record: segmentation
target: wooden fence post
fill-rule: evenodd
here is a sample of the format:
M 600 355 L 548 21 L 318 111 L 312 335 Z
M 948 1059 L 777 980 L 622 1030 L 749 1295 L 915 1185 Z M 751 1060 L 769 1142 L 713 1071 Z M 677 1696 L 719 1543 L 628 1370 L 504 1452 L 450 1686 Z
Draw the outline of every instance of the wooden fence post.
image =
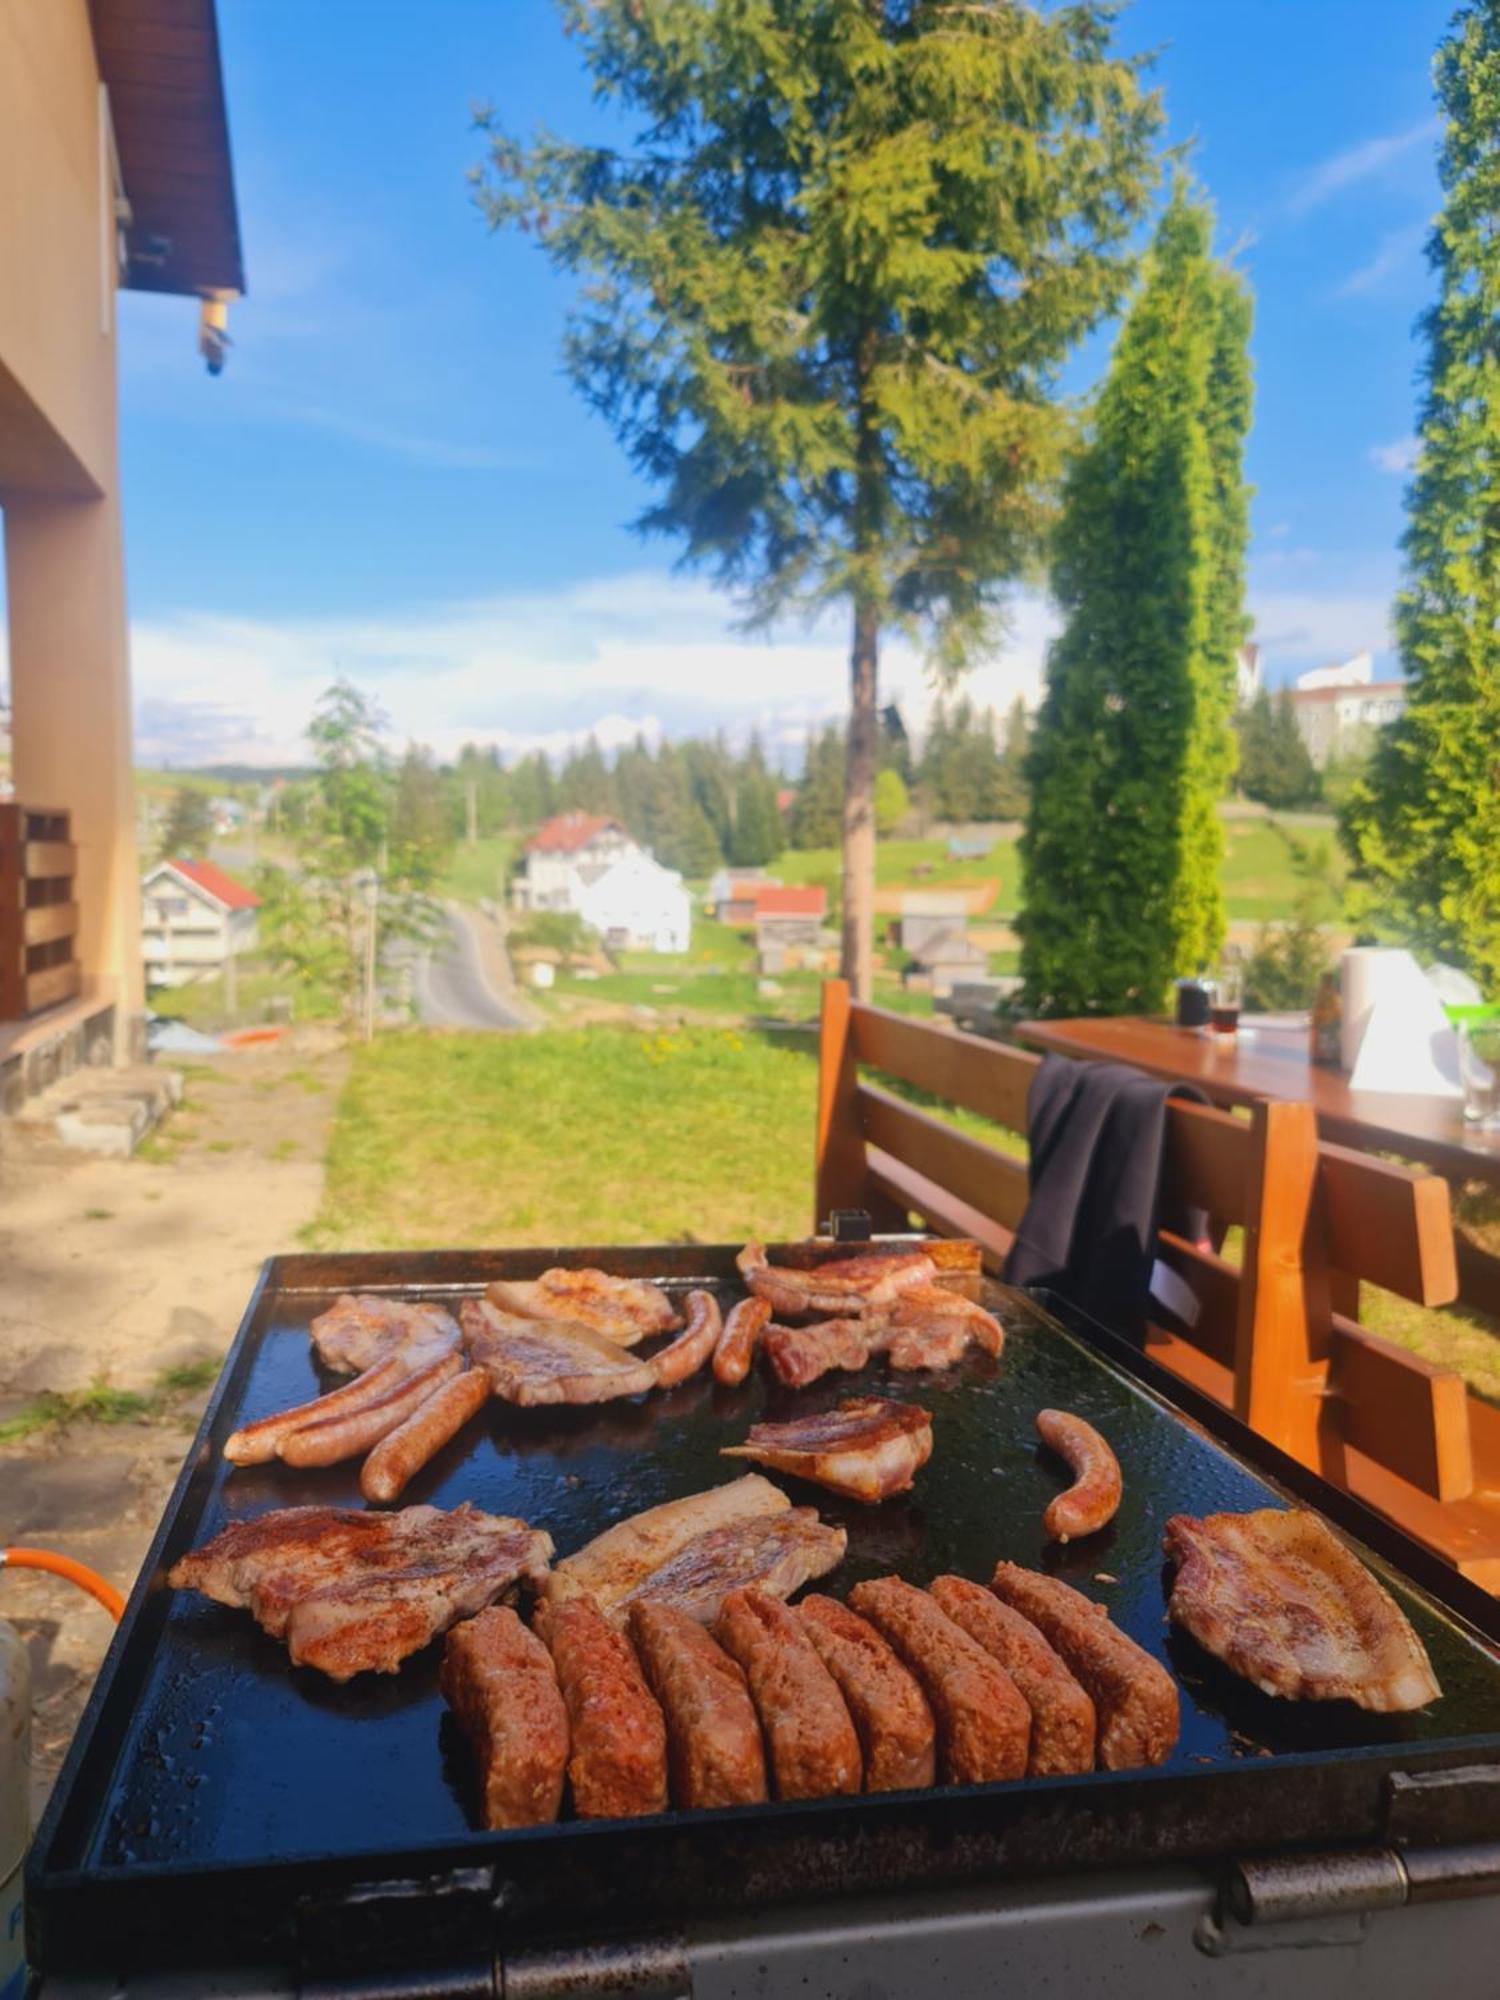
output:
M 1252 1111 L 1252 1177 L 1258 1193 L 1246 1231 L 1235 1352 L 1235 1414 L 1278 1447 L 1308 1466 L 1321 1467 L 1329 1442 L 1322 1410 L 1332 1329 L 1329 1274 L 1314 1213 L 1318 1173 L 1318 1140 L 1314 1110 L 1306 1103 L 1271 1101 L 1257 1104 Z
M 816 1137 L 814 1233 L 819 1229 L 833 1209 L 866 1206 L 865 1146 L 856 1095 L 857 1066 L 851 1038 L 851 993 L 846 981 L 829 979 L 822 985 L 821 998 Z

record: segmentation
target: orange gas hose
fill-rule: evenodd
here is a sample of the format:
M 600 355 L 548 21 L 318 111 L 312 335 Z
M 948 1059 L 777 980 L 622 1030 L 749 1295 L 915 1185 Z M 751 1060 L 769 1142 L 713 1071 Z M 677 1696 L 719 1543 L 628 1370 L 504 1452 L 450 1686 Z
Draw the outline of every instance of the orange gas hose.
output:
M 0 1550 L 0 1567 L 29 1568 L 47 1572 L 66 1579 L 90 1594 L 106 1609 L 117 1624 L 123 1615 L 125 1600 L 122 1594 L 91 1568 L 67 1556 L 29 1547 L 8 1547 Z

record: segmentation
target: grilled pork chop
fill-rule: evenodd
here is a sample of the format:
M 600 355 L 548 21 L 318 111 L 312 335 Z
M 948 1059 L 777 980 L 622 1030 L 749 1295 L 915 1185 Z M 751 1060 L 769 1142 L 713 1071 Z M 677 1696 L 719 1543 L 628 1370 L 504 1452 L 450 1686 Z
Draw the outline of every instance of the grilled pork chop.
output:
M 668 1296 L 653 1284 L 610 1275 L 600 1270 L 553 1267 L 532 1281 L 496 1280 L 487 1287 L 487 1298 L 504 1313 L 541 1320 L 558 1320 L 587 1326 L 623 1347 L 631 1347 L 648 1335 L 674 1330 L 683 1322 Z
M 716 1528 L 790 1510 L 791 1502 L 783 1492 L 758 1474 L 749 1474 L 724 1485 L 651 1508 L 621 1521 L 557 1564 L 547 1582 L 547 1596 L 554 1599 L 581 1591 L 591 1595 L 607 1613 L 630 1596 L 647 1577 L 699 1535 Z
M 848 1541 L 845 1532 L 822 1523 L 812 1508 L 792 1508 L 785 1495 L 756 1474 L 730 1484 L 656 1508 L 619 1524 L 560 1564 L 548 1580 L 547 1597 L 563 1598 L 582 1588 L 590 1592 L 607 1618 L 621 1623 L 631 1603 L 646 1599 L 672 1604 L 703 1624 L 711 1622 L 727 1592 L 754 1584 L 782 1599 L 841 1561 Z
M 487 1372 L 497 1395 L 507 1401 L 526 1407 L 559 1403 L 586 1405 L 639 1394 L 656 1387 L 657 1375 L 649 1363 L 632 1358 L 616 1341 L 582 1323 L 531 1319 L 504 1312 L 487 1298 L 464 1300 L 460 1313 L 464 1341 L 476 1365 Z
M 892 1301 L 909 1286 L 932 1286 L 938 1276 L 933 1262 L 921 1252 L 875 1252 L 822 1262 L 810 1269 L 770 1265 L 763 1243 L 750 1242 L 735 1259 L 750 1291 L 768 1302 L 777 1314 L 827 1313 L 832 1314 L 860 1313 Z
M 721 1448 L 721 1455 L 740 1456 L 827 1487 L 831 1491 L 872 1504 L 911 1487 L 915 1473 L 931 1457 L 933 1438 L 930 1413 L 913 1405 L 873 1398 L 844 1400 L 836 1410 L 776 1424 L 754 1424 L 744 1445 Z
M 1177 1569 L 1167 1614 L 1232 1669 L 1271 1696 L 1305 1699 L 1346 1699 L 1370 1711 L 1397 1712 L 1419 1708 L 1442 1695 L 1425 1649 L 1396 1602 L 1318 1517 L 1304 1510 L 1263 1509 L 1241 1515 L 1173 1516 L 1166 1523 L 1164 1547 Z
M 802 1387 L 834 1369 L 858 1370 L 876 1354 L 885 1353 L 892 1368 L 903 1371 L 944 1369 L 953 1365 L 973 1343 L 997 1357 L 1003 1347 L 1003 1330 L 998 1321 L 978 1304 L 945 1287 L 923 1283 L 907 1286 L 889 1303 L 870 1306 L 861 1313 L 832 1318 L 801 1327 L 768 1326 L 762 1339 L 776 1377 L 787 1387 Z
M 399 1355 L 406 1373 L 458 1347 L 459 1331 L 451 1315 L 440 1306 L 372 1295 L 345 1295 L 312 1321 L 308 1332 L 323 1364 L 338 1373 L 361 1374 L 393 1355 Z
M 167 1574 L 170 1587 L 195 1589 L 220 1604 L 249 1610 L 270 1637 L 286 1640 L 292 1662 L 317 1668 L 338 1682 L 363 1671 L 395 1672 L 404 1659 L 459 1620 L 473 1616 L 522 1576 L 536 1583 L 545 1574 L 553 1546 L 550 1537 L 517 1519 L 487 1515 L 464 1503 L 451 1512 L 420 1505 L 385 1514 L 314 1506 L 277 1510 L 230 1525 L 202 1547 L 183 1556 Z

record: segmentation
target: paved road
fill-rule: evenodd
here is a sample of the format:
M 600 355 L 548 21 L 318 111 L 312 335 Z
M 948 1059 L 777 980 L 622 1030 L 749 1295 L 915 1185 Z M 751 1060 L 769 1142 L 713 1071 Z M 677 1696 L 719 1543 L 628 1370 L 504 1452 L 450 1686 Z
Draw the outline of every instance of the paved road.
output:
M 415 968 L 414 991 L 418 1017 L 425 1025 L 484 1031 L 505 1031 L 526 1028 L 530 1022 L 494 990 L 485 975 L 476 941 L 467 922 L 456 909 L 443 911 L 444 933 L 433 947 L 421 954 Z

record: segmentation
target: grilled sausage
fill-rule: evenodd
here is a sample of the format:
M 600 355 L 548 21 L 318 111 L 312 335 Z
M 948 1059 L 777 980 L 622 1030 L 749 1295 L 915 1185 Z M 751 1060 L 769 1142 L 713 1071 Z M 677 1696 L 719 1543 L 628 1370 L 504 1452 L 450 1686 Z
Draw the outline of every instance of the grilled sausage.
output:
M 672 1343 L 649 1360 L 658 1388 L 669 1388 L 687 1379 L 700 1369 L 714 1350 L 722 1329 L 721 1313 L 716 1299 L 708 1292 L 696 1290 L 686 1295 L 687 1324 L 684 1330 Z
M 761 1731 L 744 1673 L 697 1622 L 673 1606 L 644 1599 L 631 1606 L 629 1631 L 647 1678 L 666 1718 L 671 1798 L 678 1810 L 765 1802 L 767 1795 L 765 1756 Z
M 999 1598 L 1037 1626 L 1094 1702 L 1098 1727 L 1097 1752 L 1100 1768 L 1114 1770 L 1165 1762 L 1180 1732 L 1180 1704 L 1176 1684 L 1161 1663 L 1114 1625 L 1105 1608 L 1057 1580 L 1003 1561 L 997 1565 L 990 1587 Z
M 388 1392 L 403 1372 L 399 1355 L 390 1355 L 352 1382 L 313 1401 L 267 1417 L 237 1429 L 224 1443 L 223 1456 L 235 1465 L 265 1464 L 276 1457 L 282 1440 L 312 1422 L 368 1406 Z
M 998 1600 L 990 1590 L 961 1577 L 948 1575 L 935 1578 L 929 1587 L 932 1595 L 947 1615 L 1000 1663 L 1013 1680 L 1031 1710 L 1032 1722 L 1027 1775 L 1042 1776 L 1088 1772 L 1094 1768 L 1096 1723 L 1094 1704 L 1057 1653 L 1030 1620 Z
M 377 1502 L 395 1500 L 415 1474 L 441 1450 L 485 1403 L 492 1392 L 488 1375 L 481 1369 L 469 1369 L 438 1387 L 401 1423 L 381 1439 L 367 1457 L 360 1474 L 360 1489 L 366 1499 Z
M 328 1465 L 361 1454 L 402 1423 L 433 1391 L 463 1369 L 463 1356 L 451 1351 L 423 1368 L 399 1378 L 394 1386 L 372 1403 L 359 1405 L 349 1412 L 319 1418 L 287 1436 L 279 1443 L 278 1454 L 286 1463 L 300 1467 Z
M 1121 1502 L 1122 1484 L 1120 1466 L 1109 1444 L 1090 1424 L 1068 1412 L 1049 1409 L 1038 1412 L 1035 1425 L 1042 1442 L 1065 1459 L 1075 1475 L 1075 1483 L 1051 1502 L 1042 1519 L 1048 1536 L 1061 1542 L 1095 1533 L 1113 1519 Z
M 920 1682 L 936 1718 L 940 1774 L 944 1783 L 979 1783 L 1020 1778 L 1026 1771 L 1031 1723 L 1030 1709 L 1003 1668 L 962 1629 L 953 1623 L 929 1594 L 893 1576 L 859 1583 L 849 1594 L 849 1608 L 874 1624 Z
M 561 1806 L 569 1744 L 568 1718 L 550 1654 L 511 1609 L 492 1607 L 452 1629 L 447 1639 L 439 1678 L 441 1690 L 473 1747 L 479 1766 L 483 1822 L 491 1830 L 554 1822 Z
M 935 1780 L 935 1727 L 931 1711 L 918 1683 L 872 1625 L 832 1597 L 814 1594 L 803 1597 L 795 1612 L 844 1697 L 854 1721 L 863 1753 L 865 1790 L 873 1792 L 929 1787 Z
M 862 1763 L 858 1738 L 846 1702 L 800 1620 L 779 1600 L 753 1587 L 728 1593 L 713 1627 L 716 1640 L 743 1668 L 760 1721 L 777 1798 L 796 1800 L 860 1792 Z
M 713 1375 L 720 1384 L 735 1385 L 742 1383 L 748 1373 L 762 1334 L 771 1317 L 772 1308 L 766 1300 L 753 1296 L 737 1303 L 726 1318 L 713 1357 Z
M 532 1624 L 550 1650 L 569 1717 L 571 1736 L 568 1770 L 574 1807 L 580 1818 L 620 1818 L 665 1811 L 667 1802 L 667 1740 L 663 1712 L 648 1688 L 628 1638 L 605 1621 L 591 1595 L 582 1593 L 562 1601 L 541 1600 Z

